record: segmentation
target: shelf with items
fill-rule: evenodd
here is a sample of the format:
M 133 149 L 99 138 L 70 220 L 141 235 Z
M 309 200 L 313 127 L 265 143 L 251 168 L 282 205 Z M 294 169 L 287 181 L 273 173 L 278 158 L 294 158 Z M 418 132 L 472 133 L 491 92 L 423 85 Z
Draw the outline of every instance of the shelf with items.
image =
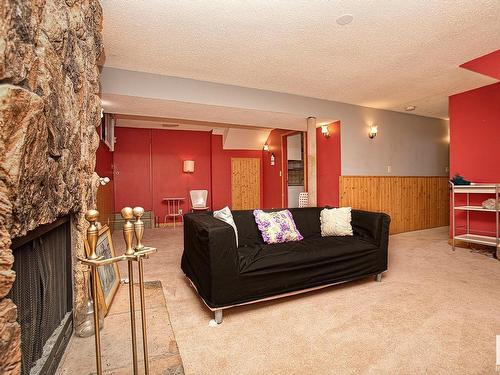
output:
M 450 181 L 452 198 L 451 199 L 452 216 L 451 220 L 452 232 L 452 241 L 453 251 L 455 248 L 455 241 L 459 241 L 497 247 L 500 245 L 499 230 L 500 207 L 499 203 L 500 189 L 500 184 L 485 184 L 455 185 Z M 479 234 L 477 230 L 471 230 L 471 212 L 484 212 L 494 214 L 495 218 L 495 229 L 492 235 Z M 471 194 L 481 194 L 488 195 L 495 200 L 495 204 L 494 208 L 486 208 L 481 205 L 478 205 L 471 202 Z M 458 227 L 456 218 L 457 212 L 461 212 L 465 213 L 465 224 Z M 455 205 L 458 196 L 463 197 L 465 195 L 466 204 Z M 457 234 L 457 229 L 461 229 L 466 232 Z

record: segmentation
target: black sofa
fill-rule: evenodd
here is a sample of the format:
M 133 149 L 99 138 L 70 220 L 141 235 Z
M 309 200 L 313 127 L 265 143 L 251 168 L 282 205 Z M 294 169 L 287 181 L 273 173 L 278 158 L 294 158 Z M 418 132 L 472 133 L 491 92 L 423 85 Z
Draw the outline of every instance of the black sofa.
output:
M 277 244 L 265 244 L 255 222 L 252 210 L 238 211 L 232 212 L 238 231 L 239 248 L 236 248 L 234 229 L 229 225 L 213 217 L 211 212 L 193 213 L 184 216 L 184 250 L 181 263 L 182 269 L 206 304 L 214 313 L 217 323 L 222 322 L 222 308 L 247 303 L 294 292 L 345 282 L 364 277 L 377 275 L 377 280 L 380 281 L 382 272 L 387 271 L 388 243 L 390 218 L 387 214 L 352 210 L 352 223 L 354 235 L 342 237 L 321 237 L 320 224 L 320 212 L 322 208 L 311 207 L 290 209 L 297 227 L 304 238 L 302 241 Z

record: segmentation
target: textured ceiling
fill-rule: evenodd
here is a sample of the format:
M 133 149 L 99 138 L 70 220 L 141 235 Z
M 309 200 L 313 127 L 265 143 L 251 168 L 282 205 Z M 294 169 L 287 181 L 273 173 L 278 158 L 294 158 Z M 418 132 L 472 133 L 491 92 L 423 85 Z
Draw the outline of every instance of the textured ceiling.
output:
M 452 94 L 495 82 L 494 79 L 459 68 L 462 63 L 496 50 L 500 45 L 500 0 L 376 0 L 354 1 L 314 0 L 257 0 L 249 1 L 161 0 L 133 1 L 103 0 L 106 66 L 270 90 L 399 111 L 411 104 L 417 106 L 415 114 L 447 118 L 447 97 Z M 353 23 L 340 27 L 334 20 L 347 12 L 354 16 Z

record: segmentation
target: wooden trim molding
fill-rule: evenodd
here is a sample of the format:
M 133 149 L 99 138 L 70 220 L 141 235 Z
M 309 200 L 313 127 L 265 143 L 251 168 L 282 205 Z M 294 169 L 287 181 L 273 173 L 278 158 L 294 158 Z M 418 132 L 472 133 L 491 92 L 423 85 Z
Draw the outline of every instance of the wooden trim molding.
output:
M 448 177 L 436 176 L 340 176 L 339 181 L 340 206 L 349 206 L 353 208 L 388 213 L 391 217 L 390 233 L 393 234 L 449 225 L 449 194 Z

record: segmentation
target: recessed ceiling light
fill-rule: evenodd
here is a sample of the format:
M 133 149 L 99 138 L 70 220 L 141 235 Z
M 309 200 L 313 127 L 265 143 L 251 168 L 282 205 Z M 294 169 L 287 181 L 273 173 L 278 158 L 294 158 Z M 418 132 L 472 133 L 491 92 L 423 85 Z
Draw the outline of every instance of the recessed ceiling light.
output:
M 338 17 L 336 21 L 337 23 L 338 24 L 342 26 L 349 24 L 353 21 L 353 15 L 349 14 L 345 14 L 339 17 Z
M 406 107 L 405 110 L 406 111 L 412 111 L 416 109 L 416 106 L 412 105 L 410 105 Z

